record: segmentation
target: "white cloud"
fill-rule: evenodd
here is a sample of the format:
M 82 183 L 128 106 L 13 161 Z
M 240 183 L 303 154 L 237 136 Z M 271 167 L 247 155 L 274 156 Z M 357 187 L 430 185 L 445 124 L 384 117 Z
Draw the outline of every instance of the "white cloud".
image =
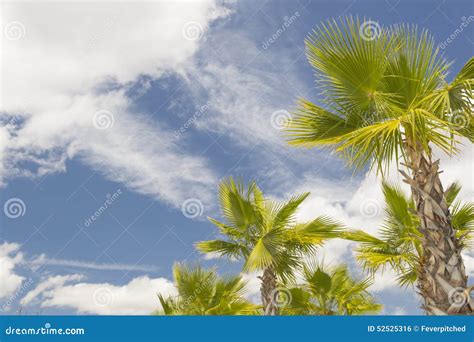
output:
M 472 250 L 471 251 L 464 253 L 462 253 L 462 255 L 464 262 L 467 276 L 470 277 L 474 277 L 474 258 Z M 473 281 L 472 280 L 471 278 L 471 284 Z
M 21 299 L 20 303 L 23 305 L 29 305 L 34 302 L 37 297 L 41 295 L 46 291 L 62 286 L 67 283 L 74 281 L 78 281 L 84 278 L 84 276 L 76 274 L 71 275 L 62 275 L 52 276 L 45 280 L 39 283 L 35 288 L 30 291 Z
M 157 293 L 163 294 L 164 296 L 176 294 L 175 288 L 172 282 L 165 278 L 150 278 L 147 276 L 141 276 L 133 279 L 127 284 L 120 286 L 114 285 L 107 283 L 88 283 L 82 282 L 69 285 L 64 285 L 64 278 L 53 277 L 46 280 L 37 287 L 38 291 L 35 289 L 27 295 L 27 299 L 25 304 L 31 301 L 35 298 L 41 299 L 41 308 L 49 307 L 70 308 L 76 309 L 78 313 L 85 314 L 114 315 L 147 315 L 159 308 L 159 302 L 157 298 Z M 70 277 L 65 281 L 78 280 L 79 278 L 78 274 Z
M 262 275 L 262 272 L 254 272 L 250 273 L 241 273 L 241 276 L 243 280 L 247 283 L 246 287 L 247 291 L 245 294 L 245 298 L 254 303 L 260 303 L 261 301 L 260 286 L 261 288 L 261 281 L 258 277 Z
M 23 258 L 23 254 L 19 250 L 19 245 L 15 243 L 9 243 L 5 242 L 0 245 L 0 298 L 7 298 L 15 293 L 15 292 L 21 285 L 25 278 L 15 273 L 15 267 L 22 262 Z
M 22 176 L 33 177 L 66 170 L 66 160 L 77 157 L 110 180 L 122 182 L 135 191 L 153 196 L 178 206 L 184 199 L 202 193 L 205 202 L 211 184 L 215 184 L 215 177 L 204 158 L 193 156 L 172 143 L 172 138 L 165 128 L 146 120 L 143 115 L 132 110 L 126 92 L 144 74 L 156 79 L 167 72 L 178 72 L 198 49 L 211 22 L 228 14 L 228 10 L 212 1 L 191 2 L 97 3 L 7 3 L 2 8 L 2 22 L 20 22 L 24 28 L 24 38 L 16 40 L 3 39 L 2 56 L 2 82 L 0 112 L 4 123 L 0 131 L 5 182 L 12 177 Z M 101 110 L 112 113 L 114 125 L 106 130 L 97 130 L 93 124 L 94 114 Z M 193 39 L 195 31 L 188 31 L 190 21 L 195 24 L 201 39 Z M 25 161 L 37 166 L 36 171 L 19 167 Z

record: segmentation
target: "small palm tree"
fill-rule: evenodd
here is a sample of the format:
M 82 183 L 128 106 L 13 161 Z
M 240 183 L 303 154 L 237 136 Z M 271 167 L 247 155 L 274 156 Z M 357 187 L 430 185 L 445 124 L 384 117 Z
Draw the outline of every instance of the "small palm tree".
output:
M 182 264 L 174 264 L 173 271 L 175 285 L 178 291 L 178 296 L 170 296 L 166 298 L 160 294 L 157 294 L 162 307 L 161 311 L 156 312 L 156 314 L 173 315 L 250 315 L 258 313 L 259 307 L 243 298 L 246 291 L 245 287 L 246 283 L 238 276 L 223 278 L 219 277 L 214 269 L 204 269 L 200 266 L 190 266 Z
M 220 184 L 219 195 L 219 200 L 222 213 L 225 219 L 225 223 L 209 218 L 219 229 L 221 233 L 225 236 L 225 240 L 217 240 L 205 241 L 197 243 L 197 248 L 203 253 L 216 253 L 230 258 L 244 259 L 244 271 L 263 271 L 261 278 L 261 299 L 265 315 L 278 315 L 278 306 L 275 299 L 278 295 L 278 283 L 286 283 L 294 279 L 294 272 L 302 266 L 302 254 L 312 254 L 316 251 L 316 247 L 321 245 L 328 239 L 337 237 L 341 230 L 341 226 L 329 218 L 320 217 L 306 224 L 296 224 L 294 215 L 297 209 L 309 194 L 306 193 L 292 197 L 289 201 L 282 203 L 276 203 L 265 199 L 262 192 L 254 182 L 250 183 L 246 190 L 242 181 L 235 182 L 232 177 Z
M 447 313 L 449 306 L 449 293 L 456 288 L 467 289 L 467 278 L 464 265 L 460 252 L 461 243 L 454 233 L 445 193 L 439 175 L 439 161 L 433 159 L 433 146 L 450 155 L 457 152 L 460 138 L 464 137 L 472 142 L 474 138 L 474 122 L 472 113 L 474 77 L 474 58 L 470 59 L 450 84 L 446 80 L 449 64 L 441 57 L 432 37 L 425 31 L 419 32 L 416 28 L 405 25 L 383 28 L 371 22 L 360 23 L 358 19 L 346 18 L 339 22 L 331 21 L 318 27 L 306 41 L 307 56 L 316 73 L 322 92 L 322 107 L 302 98 L 288 129 L 290 143 L 309 147 L 318 146 L 327 147 L 342 155 L 354 169 L 361 169 L 367 166 L 374 167 L 381 173 L 393 163 L 397 166 L 411 188 L 414 205 L 420 224 L 418 229 L 424 238 L 421 246 L 424 256 L 419 270 L 420 291 L 424 299 L 424 310 L 430 314 Z M 469 304 L 458 308 L 458 313 L 470 313 L 474 310 Z M 370 24 L 374 30 L 369 36 L 365 30 Z
M 294 315 L 354 315 L 372 313 L 377 313 L 382 309 L 382 305 L 376 303 L 374 297 L 368 292 L 368 288 L 372 285 L 373 281 L 369 278 L 358 281 L 352 278 L 346 265 L 341 265 L 325 270 L 323 266 L 305 266 L 303 274 L 304 278 L 304 283 L 302 286 L 290 289 L 291 302 L 283 308 L 283 313 Z
M 357 259 L 362 262 L 364 268 L 373 273 L 379 270 L 383 270 L 388 267 L 394 270 L 398 276 L 398 281 L 401 286 L 410 286 L 418 281 L 420 287 L 424 283 L 419 281 L 419 269 L 422 265 L 424 260 L 423 235 L 418 229 L 420 221 L 416 213 L 414 201 L 405 195 L 399 187 L 384 182 L 382 186 L 385 200 L 385 221 L 377 237 L 360 230 L 343 232 L 343 236 L 347 239 L 360 242 L 361 246 L 357 250 Z M 470 202 L 463 204 L 456 199 L 461 188 L 459 184 L 453 183 L 445 192 L 446 199 L 451 215 L 451 220 L 456 238 L 462 243 L 461 248 L 468 246 L 474 237 L 474 203 Z M 460 305 L 470 301 L 469 293 L 456 292 L 460 289 L 456 289 L 450 293 L 450 305 L 448 313 L 455 312 Z

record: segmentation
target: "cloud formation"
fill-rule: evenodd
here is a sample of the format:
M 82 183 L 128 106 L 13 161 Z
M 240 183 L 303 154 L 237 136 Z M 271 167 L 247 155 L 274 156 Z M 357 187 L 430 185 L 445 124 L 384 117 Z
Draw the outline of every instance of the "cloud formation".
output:
M 189 3 L 180 2 L 106 3 L 6 3 L 2 11 L 2 19 L 6 22 L 20 22 L 21 39 L 5 39 L 2 51 L 2 97 L 0 107 L 0 136 L 3 172 L 3 186 L 9 179 L 20 176 L 35 177 L 65 171 L 67 159 L 78 158 L 108 179 L 126 184 L 131 189 L 178 206 L 186 198 L 202 192 L 204 198 L 215 177 L 206 160 L 195 156 L 173 144 L 170 132 L 141 113 L 131 109 L 131 100 L 126 92 L 133 87 L 146 87 L 139 81 L 142 75 L 157 79 L 167 72 L 178 72 L 198 49 L 211 23 L 229 14 L 228 10 L 212 1 Z
M 22 301 L 24 305 L 28 304 L 35 300 L 41 300 L 40 307 L 45 308 L 52 307 L 67 308 L 71 308 L 82 314 L 117 315 L 147 315 L 159 308 L 159 302 L 157 297 L 157 293 L 161 293 L 165 296 L 177 293 L 172 282 L 165 278 L 151 278 L 147 276 L 141 276 L 133 279 L 127 284 L 120 286 L 107 283 L 95 283 L 77 282 L 84 278 L 80 275 L 69 275 L 67 276 L 57 276 L 46 279 L 24 297 Z M 66 285 L 66 283 L 75 282 L 72 284 Z
M 0 245 L 0 299 L 8 299 L 8 297 L 12 296 L 21 285 L 25 278 L 17 273 L 15 267 L 21 263 L 23 259 L 23 254 L 19 250 L 19 244 L 5 242 Z

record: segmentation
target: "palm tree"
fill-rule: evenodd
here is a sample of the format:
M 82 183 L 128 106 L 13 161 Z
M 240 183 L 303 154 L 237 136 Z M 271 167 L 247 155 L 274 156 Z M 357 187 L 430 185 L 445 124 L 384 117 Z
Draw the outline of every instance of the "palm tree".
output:
M 165 297 L 158 293 L 158 297 L 162 307 L 161 311 L 156 312 L 156 314 L 173 315 L 250 315 L 258 313 L 259 307 L 243 298 L 246 291 L 245 287 L 246 283 L 242 281 L 241 276 L 235 276 L 227 278 L 223 278 L 219 277 L 214 269 L 205 269 L 200 266 L 190 266 L 178 263 L 173 266 L 173 273 L 176 287 L 178 291 L 178 296 L 173 296 Z
M 344 157 L 349 165 L 358 170 L 368 166 L 383 174 L 391 164 L 395 163 L 411 188 L 416 213 L 420 223 L 418 230 L 424 237 L 422 241 L 423 259 L 418 272 L 420 291 L 424 299 L 424 309 L 429 314 L 447 313 L 449 308 L 449 292 L 456 288 L 467 289 L 467 278 L 463 261 L 460 253 L 461 243 L 454 233 L 445 193 L 439 177 L 439 160 L 433 160 L 433 146 L 448 154 L 457 153 L 460 138 L 465 137 L 472 142 L 474 138 L 472 114 L 472 90 L 474 83 L 474 58 L 470 59 L 450 84 L 445 80 L 449 65 L 440 55 L 431 36 L 425 31 L 419 32 L 416 27 L 402 25 L 389 28 L 381 28 L 373 22 L 361 22 L 347 17 L 339 22 L 331 21 L 318 27 L 306 41 L 307 56 L 316 73 L 322 94 L 321 107 L 305 99 L 301 99 L 288 128 L 290 144 L 310 147 L 317 146 L 327 147 Z M 459 308 L 458 313 L 470 313 L 474 310 L 469 304 Z M 365 35 L 368 23 L 374 28 L 371 35 Z
M 222 213 L 225 219 L 225 223 L 209 218 L 219 229 L 221 233 L 225 236 L 225 240 L 214 240 L 198 242 L 196 246 L 203 253 L 216 253 L 231 258 L 244 260 L 244 271 L 263 271 L 263 275 L 259 277 L 261 281 L 261 299 L 265 315 L 278 315 L 278 305 L 277 300 L 279 283 L 284 284 L 294 280 L 294 272 L 302 266 L 303 262 L 302 255 L 307 254 L 311 255 L 316 251 L 316 247 L 323 244 L 327 239 L 337 237 L 342 228 L 339 224 L 326 217 L 319 217 L 306 224 L 296 224 L 294 215 L 299 206 L 307 197 L 309 193 L 294 196 L 286 202 L 280 203 L 273 202 L 265 199 L 262 192 L 254 182 L 250 183 L 246 190 L 242 181 L 235 182 L 232 177 L 220 184 L 219 195 L 219 200 Z
M 399 187 L 383 182 L 383 191 L 386 205 L 384 223 L 380 230 L 379 237 L 374 236 L 362 231 L 349 231 L 342 234 L 347 239 L 360 242 L 361 246 L 357 250 L 357 259 L 362 262 L 364 268 L 373 273 L 380 269 L 383 270 L 388 267 L 394 270 L 398 276 L 397 280 L 401 286 L 411 286 L 418 280 L 418 269 L 422 266 L 423 256 L 423 234 L 418 230 L 420 220 L 416 213 L 414 200 L 407 197 Z M 461 248 L 468 246 L 474 237 L 474 203 L 470 202 L 463 204 L 456 199 L 461 188 L 458 183 L 452 183 L 445 192 L 446 200 L 451 216 L 451 221 L 456 237 L 461 244 Z M 456 312 L 457 308 L 471 300 L 469 294 L 460 289 L 456 289 L 450 293 L 451 304 L 448 309 L 448 313 Z
M 288 296 L 292 298 L 291 302 L 283 308 L 283 313 L 294 315 L 353 315 L 379 312 L 382 308 L 382 305 L 376 303 L 373 297 L 368 291 L 373 282 L 371 278 L 364 279 L 359 281 L 352 278 L 346 265 L 340 265 L 325 270 L 324 266 L 314 266 L 310 265 L 305 267 L 303 272 L 304 282 L 302 286 L 290 289 Z

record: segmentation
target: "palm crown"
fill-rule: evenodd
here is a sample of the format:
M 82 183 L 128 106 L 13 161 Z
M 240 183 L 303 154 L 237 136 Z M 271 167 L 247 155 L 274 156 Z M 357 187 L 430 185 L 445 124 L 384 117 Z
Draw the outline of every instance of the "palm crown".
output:
M 254 271 L 263 270 L 270 266 L 274 267 L 277 274 L 284 281 L 290 280 L 293 276 L 293 270 L 301 266 L 301 255 L 315 252 L 318 245 L 322 245 L 326 239 L 337 237 L 341 230 L 341 225 L 327 217 L 320 217 L 306 224 L 297 224 L 295 218 L 296 210 L 307 197 L 309 193 L 294 196 L 286 202 L 276 203 L 265 199 L 262 192 L 254 182 L 250 183 L 246 190 L 242 181 L 235 182 L 231 177 L 229 180 L 221 183 L 219 191 L 219 202 L 226 224 L 211 218 L 208 219 L 217 226 L 226 239 L 205 241 L 197 243 L 197 248 L 201 251 L 207 253 L 216 253 L 233 258 L 244 258 L 244 271 Z
M 211 240 L 197 243 L 197 248 L 201 251 L 207 253 L 215 253 L 232 258 L 244 259 L 244 271 L 264 271 L 262 278 L 262 302 L 265 314 L 276 314 L 278 310 L 275 306 L 274 299 L 277 294 L 277 278 L 284 283 L 294 280 L 294 271 L 300 268 L 303 262 L 302 254 L 312 255 L 316 250 L 317 246 L 323 244 L 325 240 L 339 236 L 342 227 L 336 222 L 326 217 L 319 217 L 307 224 L 298 224 L 295 219 L 295 214 L 299 206 L 307 197 L 309 193 L 294 196 L 286 202 L 278 203 L 265 199 L 262 192 L 253 181 L 245 188 L 243 182 L 230 178 L 220 184 L 219 193 L 219 200 L 222 214 L 225 219 L 225 223 L 210 218 L 210 221 L 216 225 L 224 236 L 225 240 Z
M 360 31 L 364 24 L 351 18 L 347 18 L 339 23 L 331 21 L 318 27 L 306 41 L 307 58 L 315 71 L 322 93 L 322 107 L 302 98 L 288 129 L 290 143 L 298 145 L 330 147 L 347 159 L 348 163 L 358 168 L 368 164 L 381 170 L 393 160 L 398 160 L 399 154 L 405 155 L 404 143 L 408 137 L 414 139 L 428 152 L 430 142 L 447 152 L 455 151 L 456 137 L 464 136 L 473 141 L 472 98 L 472 88 L 474 84 L 474 58 L 469 61 L 451 83 L 446 82 L 448 64 L 435 48 L 434 41 L 426 31 L 419 32 L 416 27 L 400 26 L 381 28 L 374 37 L 365 37 Z
M 305 265 L 303 273 L 304 283 L 299 287 L 294 288 L 290 290 L 291 302 L 284 309 L 284 313 L 296 315 L 352 315 L 378 312 L 382 309 L 382 305 L 376 303 L 372 295 L 367 291 L 373 282 L 371 278 L 359 280 L 353 279 L 346 265 L 340 265 L 333 267 L 326 267 L 322 265 L 311 265 Z
M 245 287 L 246 283 L 242 280 L 240 276 L 234 276 L 227 278 L 222 278 L 218 276 L 215 269 L 205 269 L 198 265 L 192 266 L 181 264 L 176 264 L 173 268 L 173 273 L 176 287 L 179 295 L 166 297 L 157 294 L 163 310 L 156 313 L 160 314 L 171 315 L 244 315 L 255 314 L 259 311 L 257 306 L 243 298 L 246 291 Z
M 385 219 L 377 237 L 360 230 L 343 232 L 343 236 L 347 239 L 360 242 L 361 246 L 357 249 L 357 258 L 365 268 L 372 272 L 390 267 L 398 274 L 398 281 L 402 286 L 411 285 L 417 280 L 418 274 L 417 270 L 420 266 L 423 254 L 422 242 L 423 236 L 418 229 L 420 222 L 416 214 L 413 200 L 405 195 L 399 187 L 383 182 L 383 190 L 385 201 Z M 453 183 L 446 191 L 447 202 L 450 208 L 452 224 L 457 237 L 462 243 L 462 247 L 468 245 L 473 238 L 474 228 L 474 204 L 470 202 L 464 204 L 456 199 L 461 188 L 457 183 Z

